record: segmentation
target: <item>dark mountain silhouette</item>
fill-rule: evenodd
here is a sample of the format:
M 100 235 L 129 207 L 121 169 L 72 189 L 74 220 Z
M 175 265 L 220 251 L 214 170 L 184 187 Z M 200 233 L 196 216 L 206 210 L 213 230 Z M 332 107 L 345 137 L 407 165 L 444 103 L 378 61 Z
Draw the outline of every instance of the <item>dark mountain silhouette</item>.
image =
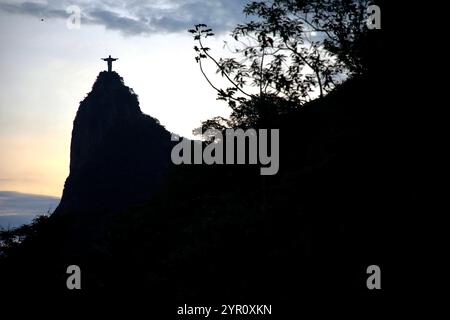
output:
M 264 127 L 280 129 L 280 171 L 274 176 L 261 176 L 257 165 L 170 165 L 171 136 L 155 120 L 141 113 L 136 95 L 125 86 L 117 73 L 101 72 L 91 92 L 81 104 L 74 125 L 71 149 L 71 169 L 60 205 L 53 216 L 37 218 L 32 224 L 0 233 L 0 290 L 15 298 L 28 294 L 45 298 L 45 306 L 53 307 L 59 298 L 71 305 L 66 310 L 75 311 L 84 299 L 99 305 L 105 299 L 105 309 L 123 308 L 128 313 L 140 307 L 151 318 L 165 319 L 176 318 L 176 307 L 187 304 L 220 306 L 224 304 L 272 304 L 274 311 L 273 319 L 291 319 L 303 315 L 304 309 L 313 306 L 315 316 L 325 309 L 335 317 L 341 307 L 349 311 L 361 308 L 358 318 L 383 307 L 390 297 L 396 305 L 403 292 L 397 277 L 396 257 L 409 244 L 402 239 L 401 246 L 396 246 L 398 212 L 404 211 L 404 204 L 398 202 L 399 184 L 398 165 L 394 157 L 398 145 L 386 125 L 405 94 L 398 92 L 392 97 L 387 97 L 400 77 L 392 76 L 394 68 L 385 68 L 381 43 L 378 50 L 363 50 L 364 61 L 368 61 L 367 72 L 352 76 L 322 97 L 287 112 L 264 117 Z M 367 267 L 376 264 L 382 269 L 382 290 L 367 290 Z M 66 269 L 71 264 L 81 268 L 82 290 L 68 290 Z M 263 100 L 263 109 L 277 110 L 277 100 Z M 407 262 L 400 269 L 414 268 L 414 263 Z
M 161 301 L 183 304 L 187 301 L 259 301 L 282 304 L 286 312 L 299 299 L 341 299 L 354 302 L 368 301 L 374 292 L 368 292 L 365 282 L 367 266 L 375 263 L 389 269 L 385 248 L 390 238 L 384 213 L 391 193 L 390 186 L 385 184 L 387 172 L 381 164 L 386 155 L 374 111 L 380 106 L 381 97 L 375 97 L 361 106 L 361 102 L 373 91 L 382 90 L 382 82 L 364 78 L 350 80 L 328 95 L 287 116 L 272 119 L 280 131 L 280 172 L 274 176 L 260 176 L 258 166 L 227 166 L 187 165 L 170 167 L 151 199 L 144 205 L 123 210 L 113 215 L 98 214 L 101 210 L 92 209 L 100 195 L 107 206 L 114 207 L 119 197 L 131 202 L 136 201 L 135 195 L 124 189 L 115 189 L 114 179 L 117 175 L 107 160 L 120 164 L 113 156 L 121 157 L 118 146 L 126 149 L 123 130 L 118 130 L 107 146 L 111 153 L 92 150 L 101 157 L 96 158 L 77 153 L 71 174 L 78 174 L 77 184 L 70 185 L 70 179 L 65 191 L 80 200 L 93 215 L 73 214 L 57 214 L 14 232 L 0 234 L 8 245 L 3 248 L 4 259 L 0 259 L 0 279 L 5 288 L 28 292 L 44 290 L 71 298 L 77 295 L 98 298 L 105 292 L 120 296 L 132 294 L 153 302 L 152 309 Z M 78 264 L 83 272 L 83 289 L 79 292 L 67 291 L 65 283 L 67 265 Z M 99 173 L 84 169 L 92 160 L 98 169 L 103 165 L 110 170 L 99 175 L 111 185 L 90 187 L 87 183 Z M 143 151 L 134 151 L 127 161 L 138 164 Z M 96 196 L 89 196 L 77 186 L 85 186 L 96 192 Z M 123 181 L 133 181 L 140 178 L 130 173 Z M 12 240 L 25 235 L 26 239 L 19 245 Z M 143 198 L 150 192 L 143 187 L 139 193 Z M 155 164 L 166 168 L 162 161 Z M 142 146 L 151 142 L 142 140 Z
M 120 210 L 134 204 L 145 202 L 158 184 L 170 161 L 170 133 L 155 119 L 142 113 L 140 109 L 137 95 L 129 87 L 125 86 L 122 78 L 115 72 L 102 71 L 98 76 L 93 86 L 92 90 L 80 104 L 73 126 L 70 157 L 70 174 L 66 181 L 62 198 L 56 212 L 58 214 L 65 212 L 103 211 L 108 212 Z

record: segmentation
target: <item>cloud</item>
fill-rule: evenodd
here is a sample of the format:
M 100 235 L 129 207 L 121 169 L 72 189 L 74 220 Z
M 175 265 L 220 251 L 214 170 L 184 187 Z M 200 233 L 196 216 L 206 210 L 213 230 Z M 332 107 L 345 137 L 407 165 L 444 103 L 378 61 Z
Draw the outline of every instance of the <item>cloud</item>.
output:
M 26 178 L 19 178 L 21 179 L 13 178 L 1 178 L 0 176 L 0 182 L 34 182 L 35 180 L 36 179 Z
M 35 215 L 46 213 L 48 210 L 53 211 L 58 204 L 60 199 L 55 197 L 38 195 L 26 194 L 15 192 L 4 191 L 0 191 L 0 217 L 5 216 Z
M 0 10 L 8 13 L 15 14 L 31 15 L 32 16 L 51 18 L 67 18 L 68 16 L 65 10 L 53 8 L 51 8 L 47 5 L 43 3 L 35 2 L 23 2 L 19 3 L 0 3 Z
M 106 29 L 119 31 L 126 35 L 184 32 L 195 24 L 204 23 L 210 26 L 217 32 L 228 31 L 245 17 L 241 11 L 248 0 L 165 0 L 149 1 L 137 0 L 133 1 L 119 0 L 104 0 L 93 3 L 85 0 L 73 1 L 53 1 L 44 2 L 12 2 L 0 4 L 0 11 L 12 14 L 18 14 L 35 16 L 39 18 L 61 18 L 66 19 L 70 16 L 65 10 L 71 5 L 77 5 L 81 10 L 81 23 L 104 26 Z
M 30 223 L 37 215 L 46 214 L 48 211 L 52 212 L 59 203 L 60 199 L 55 197 L 29 194 L 26 194 L 15 192 L 0 191 L 0 229 L 5 228 L 12 228 L 20 226 L 20 225 Z
M 93 24 L 102 25 L 111 30 L 117 30 L 123 33 L 128 35 L 149 33 L 150 29 L 149 25 L 141 21 L 119 15 L 111 11 L 103 10 L 99 10 L 97 9 L 90 12 L 87 19 L 89 24 Z

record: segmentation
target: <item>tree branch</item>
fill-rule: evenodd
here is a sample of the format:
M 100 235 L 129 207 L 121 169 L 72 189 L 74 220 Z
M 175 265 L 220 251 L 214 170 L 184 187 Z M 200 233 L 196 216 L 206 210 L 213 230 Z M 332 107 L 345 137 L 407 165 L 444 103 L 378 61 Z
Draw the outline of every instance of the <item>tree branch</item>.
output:
M 200 37 L 199 40 L 198 39 L 201 48 L 204 54 L 214 62 L 218 68 L 222 70 L 222 74 L 223 74 L 232 85 L 236 87 L 237 91 L 238 90 L 245 95 L 249 97 L 254 97 L 244 91 L 229 77 L 227 73 L 223 71 L 222 68 L 215 58 L 212 57 L 203 46 L 202 42 Z

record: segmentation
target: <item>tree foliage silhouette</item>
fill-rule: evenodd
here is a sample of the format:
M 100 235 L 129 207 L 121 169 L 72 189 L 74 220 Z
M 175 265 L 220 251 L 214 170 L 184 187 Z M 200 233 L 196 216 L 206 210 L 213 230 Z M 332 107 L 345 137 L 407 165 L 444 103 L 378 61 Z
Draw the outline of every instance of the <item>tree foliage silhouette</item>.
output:
M 231 34 L 235 41 L 233 49 L 227 42 L 228 48 L 238 57 L 217 59 L 211 55 L 210 50 L 204 43 L 205 39 L 214 35 L 211 28 L 204 24 L 199 24 L 187 31 L 193 34 L 196 44 L 193 48 L 197 54 L 195 58 L 208 83 L 217 91 L 219 100 L 226 100 L 232 111 L 230 120 L 219 117 L 211 119 L 203 123 L 203 128 L 248 127 L 256 127 L 267 124 L 266 120 L 271 118 L 276 114 L 285 113 L 302 105 L 317 96 L 322 97 L 333 89 L 347 77 L 364 73 L 367 69 L 364 46 L 367 36 L 366 18 L 369 1 L 363 0 L 275 0 L 273 1 L 255 1 L 247 4 L 244 10 L 245 14 L 256 19 L 236 26 Z M 217 72 L 231 84 L 226 88 L 220 88 L 215 85 L 205 72 L 203 64 L 207 59 L 217 66 Z

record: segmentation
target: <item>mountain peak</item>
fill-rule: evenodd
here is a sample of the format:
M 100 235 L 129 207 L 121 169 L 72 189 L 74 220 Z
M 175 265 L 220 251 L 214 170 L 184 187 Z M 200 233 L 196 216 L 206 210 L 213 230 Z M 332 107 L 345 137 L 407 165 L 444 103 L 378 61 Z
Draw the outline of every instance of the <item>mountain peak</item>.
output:
M 110 113 L 126 117 L 139 115 L 142 113 L 139 106 L 138 96 L 134 92 L 133 90 L 125 85 L 122 77 L 118 73 L 101 71 L 94 83 L 91 91 L 88 95 L 80 104 L 80 108 L 78 111 L 77 116 L 83 112 L 100 112 L 104 113 L 98 118 L 105 118 L 105 113 Z M 95 108 L 90 108 L 89 105 L 95 105 Z
M 57 212 L 65 210 L 80 211 L 100 208 L 105 209 L 115 209 L 144 200 L 150 193 L 164 168 L 168 166 L 170 158 L 170 133 L 155 119 L 142 113 L 139 104 L 138 97 L 133 90 L 125 85 L 123 79 L 118 73 L 101 71 L 94 83 L 91 91 L 80 104 L 74 121 L 71 144 L 70 167 L 70 174 L 66 181 L 62 199 Z
M 91 91 L 83 101 L 81 102 L 75 118 L 72 135 L 71 152 L 71 159 L 70 170 L 75 170 L 87 160 L 91 154 L 101 143 L 106 134 L 114 127 L 121 123 L 138 119 L 142 114 L 139 105 L 138 97 L 131 88 L 125 86 L 123 79 L 118 73 L 104 71 L 99 73 Z
M 116 72 L 114 71 L 109 72 L 107 71 L 101 71 L 98 75 L 96 81 L 95 81 L 92 89 L 99 90 L 103 88 L 104 89 L 109 89 L 121 87 L 124 87 L 132 91 L 131 89 L 126 86 L 125 86 L 123 78 Z

